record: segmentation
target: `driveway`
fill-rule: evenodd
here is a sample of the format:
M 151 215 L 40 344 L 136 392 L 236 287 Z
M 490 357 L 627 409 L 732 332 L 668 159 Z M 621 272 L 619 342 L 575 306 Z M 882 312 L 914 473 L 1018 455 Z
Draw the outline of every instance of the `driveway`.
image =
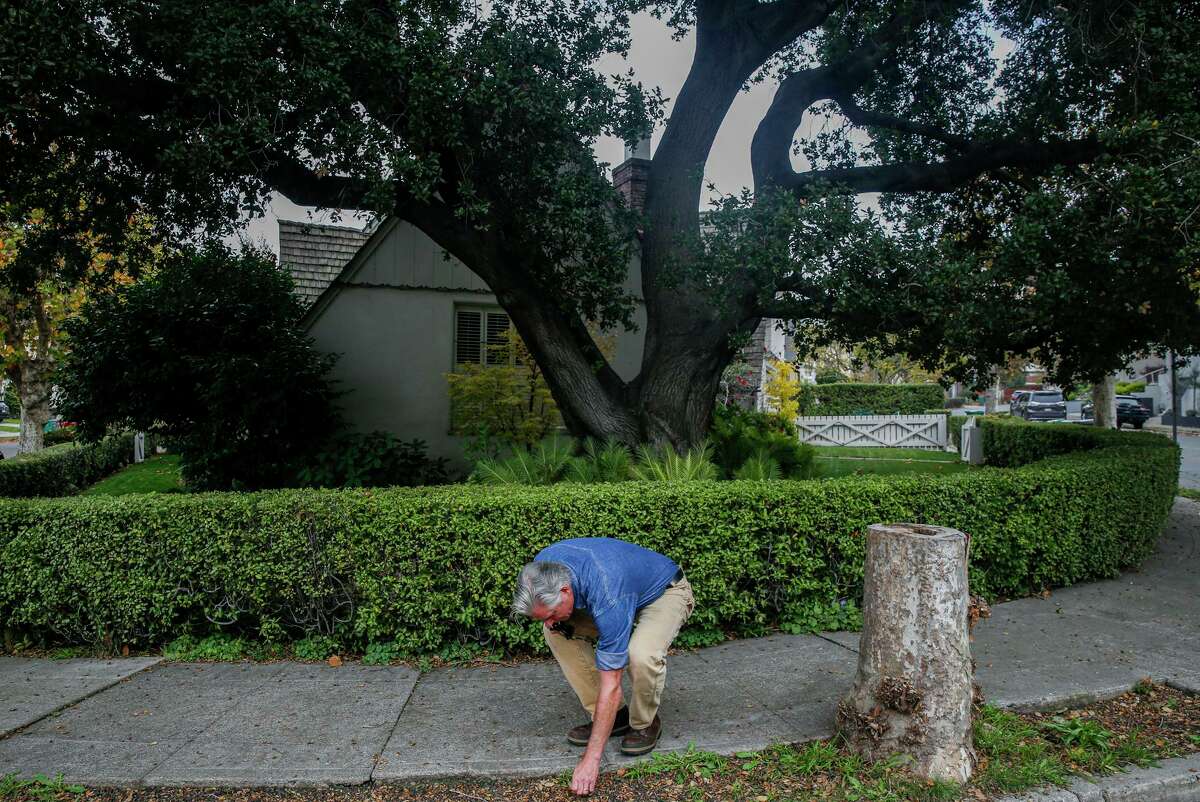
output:
M 16 440 L 0 441 L 0 452 L 6 460 L 16 455 L 18 445 Z

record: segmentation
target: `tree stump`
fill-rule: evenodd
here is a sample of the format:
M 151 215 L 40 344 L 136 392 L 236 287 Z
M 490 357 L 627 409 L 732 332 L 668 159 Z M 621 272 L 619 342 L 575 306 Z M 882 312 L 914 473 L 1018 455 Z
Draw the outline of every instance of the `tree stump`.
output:
M 967 537 L 951 528 L 911 524 L 870 525 L 865 566 L 864 621 L 856 679 L 850 693 L 838 704 L 837 727 L 854 750 L 871 761 L 907 754 L 909 768 L 921 777 L 964 782 L 972 775 L 974 753 L 972 739 L 973 666 L 969 651 L 967 555 Z

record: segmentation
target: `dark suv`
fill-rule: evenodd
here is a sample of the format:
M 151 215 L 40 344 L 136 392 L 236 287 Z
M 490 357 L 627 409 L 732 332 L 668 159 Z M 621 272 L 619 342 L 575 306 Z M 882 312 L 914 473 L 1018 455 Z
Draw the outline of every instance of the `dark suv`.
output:
M 1020 417 L 1032 421 L 1060 420 L 1066 418 L 1066 404 L 1061 392 L 1055 391 L 1033 391 L 1023 398 L 1021 404 L 1019 412 Z
M 1130 424 L 1136 429 L 1142 429 L 1145 422 L 1151 416 L 1149 411 L 1144 407 L 1134 397 L 1118 395 L 1116 399 L 1117 415 L 1117 429 L 1126 424 Z M 1088 401 L 1081 407 L 1082 418 L 1089 419 L 1094 418 L 1094 405 L 1092 401 Z

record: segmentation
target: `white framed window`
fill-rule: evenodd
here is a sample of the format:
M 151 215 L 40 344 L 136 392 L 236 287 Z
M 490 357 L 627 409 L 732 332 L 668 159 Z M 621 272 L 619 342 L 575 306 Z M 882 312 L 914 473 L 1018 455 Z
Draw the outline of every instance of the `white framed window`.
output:
M 455 365 L 471 364 L 489 366 L 514 364 L 516 360 L 508 333 L 511 326 L 511 319 L 502 309 L 490 307 L 461 306 L 455 308 L 455 330 L 454 359 Z

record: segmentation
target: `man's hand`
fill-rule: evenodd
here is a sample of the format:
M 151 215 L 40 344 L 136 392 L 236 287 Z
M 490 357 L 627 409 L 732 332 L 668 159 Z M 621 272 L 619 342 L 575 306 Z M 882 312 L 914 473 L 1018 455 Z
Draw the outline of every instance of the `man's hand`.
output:
M 581 796 L 588 795 L 594 790 L 601 760 L 607 740 L 612 730 L 616 714 L 621 702 L 621 679 L 624 669 L 611 670 L 600 670 L 600 687 L 592 725 L 592 732 L 584 755 L 574 771 L 571 787 L 572 792 Z
M 599 761 L 585 755 L 581 760 L 574 771 L 570 788 L 573 793 L 579 796 L 589 795 L 595 788 L 599 770 Z

